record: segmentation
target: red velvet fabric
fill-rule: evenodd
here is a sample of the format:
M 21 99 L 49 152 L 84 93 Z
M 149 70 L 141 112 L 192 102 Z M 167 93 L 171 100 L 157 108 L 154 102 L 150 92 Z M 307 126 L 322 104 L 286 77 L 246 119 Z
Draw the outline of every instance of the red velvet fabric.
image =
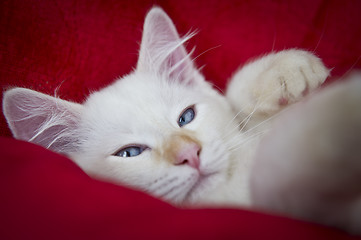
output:
M 361 19 L 360 15 L 361 1 L 316 0 L 308 1 L 238 1 L 196 1 L 190 0 L 174 1 L 62 0 L 51 1 L 41 0 L 2 0 L 0 4 L 0 83 L 3 90 L 12 86 L 25 87 L 53 95 L 55 91 L 62 98 L 78 102 L 83 101 L 89 93 L 111 83 L 116 78 L 130 72 L 135 67 L 145 13 L 154 5 L 160 6 L 170 15 L 181 35 L 191 30 L 198 30 L 198 34 L 186 45 L 189 50 L 197 46 L 193 57 L 197 57 L 195 61 L 207 78 L 222 90 L 231 74 L 242 64 L 252 58 L 273 50 L 295 47 L 311 50 L 321 57 L 329 68 L 333 68 L 331 82 L 351 70 L 361 68 Z M 189 210 L 179 209 L 135 191 L 90 179 L 68 159 L 33 145 L 10 139 L 11 135 L 2 114 L 0 120 L 0 157 L 0 239 L 99 239 L 140 237 L 175 238 L 205 238 L 214 239 L 233 238 L 318 239 L 351 238 L 335 230 L 288 219 L 240 210 Z
M 0 239 L 135 239 L 241 239 L 245 238 L 262 239 L 295 239 L 352 239 L 340 231 L 299 221 L 247 211 L 227 209 L 178 209 L 142 193 L 107 183 L 91 179 L 70 160 L 64 157 L 32 144 L 7 138 L 0 137 L 1 153 L 2 159 L 0 163 L 0 189 L 1 193 L 0 204 Z

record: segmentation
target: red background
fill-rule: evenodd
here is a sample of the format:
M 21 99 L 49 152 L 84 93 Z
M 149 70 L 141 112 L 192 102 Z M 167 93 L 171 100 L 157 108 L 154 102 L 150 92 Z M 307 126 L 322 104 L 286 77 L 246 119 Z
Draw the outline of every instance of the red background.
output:
M 329 83 L 352 70 L 361 68 L 361 1 L 314 0 L 310 1 L 246 1 L 194 1 L 190 0 L 178 1 L 59 0 L 52 1 L 39 0 L 2 0 L 0 4 L 0 83 L 3 90 L 13 86 L 25 87 L 53 95 L 56 89 L 59 97 L 81 103 L 90 92 L 106 86 L 118 77 L 130 72 L 135 67 L 145 14 L 154 5 L 161 6 L 173 20 L 181 35 L 185 34 L 190 30 L 197 30 L 198 34 L 187 45 L 188 50 L 197 47 L 193 57 L 198 56 L 196 63 L 206 77 L 221 89 L 225 87 L 227 80 L 239 66 L 254 57 L 270 52 L 295 47 L 310 50 L 323 59 L 326 65 L 333 70 Z M 90 179 L 78 168 L 67 159 L 36 146 L 10 139 L 11 134 L 1 114 L 0 121 L 0 157 L 0 239 L 20 238 L 27 239 L 31 238 L 62 239 L 70 237 L 78 239 L 136 237 L 180 238 L 205 237 L 212 239 L 232 237 L 237 238 L 254 236 L 258 239 L 271 237 L 290 239 L 348 237 L 334 230 L 292 220 L 239 210 L 179 210 L 139 192 Z

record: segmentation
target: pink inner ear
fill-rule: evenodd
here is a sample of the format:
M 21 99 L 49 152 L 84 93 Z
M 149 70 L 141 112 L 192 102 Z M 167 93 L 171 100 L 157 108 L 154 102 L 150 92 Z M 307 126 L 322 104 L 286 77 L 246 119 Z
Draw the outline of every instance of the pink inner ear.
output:
M 24 115 L 21 117 L 15 119 L 18 119 L 11 122 L 12 127 L 11 129 L 13 132 L 15 138 L 27 141 L 33 141 L 31 140 L 36 134 L 36 130 L 46 122 L 46 116 L 35 116 L 31 117 L 25 113 L 19 110 L 19 108 L 14 107 L 12 114 L 19 116 Z M 20 120 L 21 119 L 25 119 L 24 120 Z
M 141 47 L 137 68 L 137 70 L 150 70 L 162 75 L 166 75 L 170 79 L 181 82 L 190 83 L 196 70 L 193 64 L 183 45 L 191 36 L 191 35 L 182 39 L 179 36 L 174 25 L 171 20 L 164 11 L 158 8 L 153 8 L 148 14 L 145 21 Z
M 70 151 L 78 140 L 75 133 L 80 119 L 80 113 L 81 105 L 75 104 L 27 89 L 16 88 L 8 91 L 5 93 L 3 106 L 6 119 L 15 138 L 36 143 L 45 147 L 59 152 Z
M 188 55 L 183 46 L 183 45 L 179 47 L 168 57 L 169 61 L 169 64 L 167 69 L 170 78 L 175 79 L 183 83 L 188 84 L 193 82 L 194 75 L 197 71 L 198 70 L 194 67 L 193 63 L 190 58 L 190 54 Z

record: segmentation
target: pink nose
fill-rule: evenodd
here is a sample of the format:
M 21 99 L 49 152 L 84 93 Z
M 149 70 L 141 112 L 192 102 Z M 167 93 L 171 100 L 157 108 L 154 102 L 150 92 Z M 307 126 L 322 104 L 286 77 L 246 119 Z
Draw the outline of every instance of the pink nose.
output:
M 193 142 L 189 142 L 183 146 L 182 147 L 178 152 L 176 156 L 176 158 L 174 162 L 175 165 L 182 165 L 187 164 L 192 167 L 198 169 L 199 169 L 200 161 L 199 156 L 201 149 L 201 148 L 197 143 Z

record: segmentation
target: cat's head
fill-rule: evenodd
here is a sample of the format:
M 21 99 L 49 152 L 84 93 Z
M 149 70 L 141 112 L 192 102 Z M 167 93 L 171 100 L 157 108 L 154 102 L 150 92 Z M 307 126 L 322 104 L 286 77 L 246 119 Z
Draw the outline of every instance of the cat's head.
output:
M 160 8 L 153 8 L 146 17 L 138 63 L 135 71 L 103 89 L 90 95 L 85 104 L 76 104 L 26 89 L 17 88 L 7 91 L 4 96 L 3 107 L 6 118 L 13 133 L 16 138 L 36 143 L 57 152 L 67 154 L 89 174 L 134 187 L 175 203 L 179 203 L 198 198 L 202 192 L 206 191 L 227 178 L 231 172 L 230 149 L 236 128 L 230 107 L 224 98 L 207 83 L 194 65 L 183 45 L 188 37 L 180 38 L 173 24 L 167 15 Z

